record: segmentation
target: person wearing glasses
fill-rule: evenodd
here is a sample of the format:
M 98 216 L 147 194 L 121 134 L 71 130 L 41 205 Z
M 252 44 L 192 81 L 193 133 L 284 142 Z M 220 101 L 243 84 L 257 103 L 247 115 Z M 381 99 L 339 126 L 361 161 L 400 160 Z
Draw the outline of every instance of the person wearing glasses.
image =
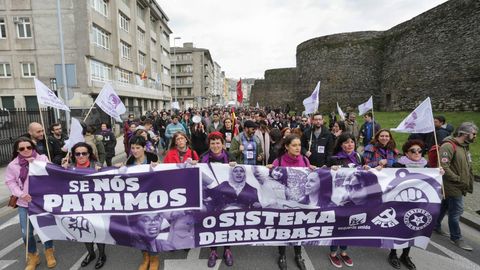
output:
M 308 122 L 308 118 L 306 117 L 302 117 L 299 126 L 298 124 L 298 129 L 299 127 L 302 133 L 306 131 L 305 130 L 309 128 L 310 126 Z
M 458 247 L 470 252 L 474 249 L 465 242 L 462 236 L 460 226 L 460 217 L 463 213 L 464 205 L 464 201 L 463 197 L 468 193 L 472 193 L 474 177 L 472 161 L 472 157 L 469 149 L 471 144 L 475 142 L 479 128 L 472 122 L 462 122 L 452 135 L 444 139 L 439 151 L 440 158 L 439 162 L 441 166 L 445 171 L 443 178 L 444 189 L 445 193 L 445 198 L 442 202 L 440 212 L 435 229 L 436 232 L 441 232 L 441 223 L 448 209 L 448 222 L 451 242 Z
M 18 198 L 16 204 L 18 211 L 22 235 L 23 240 L 26 245 L 26 238 L 28 237 L 28 247 L 27 245 L 28 252 L 26 264 L 26 269 L 30 269 L 34 270 L 40 263 L 40 258 L 37 252 L 36 241 L 33 234 L 33 226 L 27 222 L 28 216 L 28 204 L 32 199 L 29 193 L 29 179 L 28 177 L 29 165 L 33 160 L 48 162 L 47 156 L 40 154 L 36 151 L 36 147 L 33 141 L 26 137 L 19 137 L 14 143 L 13 147 L 12 160 L 8 165 L 5 174 L 5 182 L 12 194 Z M 54 256 L 53 241 L 47 241 L 44 243 L 45 251 L 45 255 L 48 267 L 52 268 L 56 266 L 56 260 Z M 29 227 L 27 237 L 27 223 Z
M 93 148 L 88 144 L 84 142 L 79 142 L 73 146 L 71 152 L 72 153 L 71 160 L 71 164 L 67 158 L 63 159 L 62 166 L 65 168 L 71 167 L 75 168 L 86 169 L 93 169 L 97 170 L 101 167 L 93 151 Z M 94 247 L 94 243 L 85 243 L 88 254 L 81 263 L 81 267 L 85 267 L 91 263 L 96 257 Z M 105 248 L 105 244 L 97 243 L 97 245 L 99 252 L 99 256 L 95 265 L 95 269 L 99 269 L 102 268 L 106 261 Z

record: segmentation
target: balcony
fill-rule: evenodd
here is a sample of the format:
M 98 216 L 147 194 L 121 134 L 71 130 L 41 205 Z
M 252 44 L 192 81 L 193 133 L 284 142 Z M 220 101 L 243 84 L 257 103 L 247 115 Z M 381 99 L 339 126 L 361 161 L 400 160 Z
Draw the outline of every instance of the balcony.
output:
M 132 97 L 148 99 L 163 100 L 171 100 L 171 95 L 170 91 L 162 90 L 157 90 L 159 89 L 145 87 L 132 84 L 115 81 L 110 81 L 110 82 L 118 95 L 124 97 Z M 92 88 L 93 86 L 92 92 L 98 94 L 104 86 L 105 82 L 95 81 L 91 81 Z

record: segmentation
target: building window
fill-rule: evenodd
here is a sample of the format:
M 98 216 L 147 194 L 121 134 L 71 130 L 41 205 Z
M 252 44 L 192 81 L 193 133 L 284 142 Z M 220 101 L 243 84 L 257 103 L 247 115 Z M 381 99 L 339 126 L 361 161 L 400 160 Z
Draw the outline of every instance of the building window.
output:
M 0 38 L 2 38 L 2 39 L 7 37 L 6 32 L 6 27 L 5 18 L 1 17 L 3 18 L 0 18 Z
M 130 2 L 129 4 L 129 0 L 122 0 L 122 1 L 125 5 L 129 6 Z
M 91 80 L 96 81 L 103 81 L 101 82 L 110 81 L 111 79 L 111 68 L 110 66 L 94 60 L 90 60 L 90 70 Z
M 93 38 L 93 42 L 96 46 L 109 50 L 110 48 L 110 34 L 101 28 L 95 25 L 93 25 L 92 28 Z
M 130 83 L 131 81 L 131 79 L 132 73 L 126 70 L 120 69 L 118 69 L 118 81 L 124 83 Z
M 169 36 L 164 30 L 162 33 L 163 37 L 167 40 L 169 40 Z
M 145 68 L 146 60 L 146 55 L 140 51 L 138 53 L 138 60 L 140 68 L 141 69 L 143 70 Z
M 157 61 L 154 59 L 152 59 L 151 70 L 152 68 L 152 73 L 155 74 L 157 73 Z
M 170 69 L 166 68 L 168 67 L 163 66 L 163 73 L 168 76 L 170 75 Z
M 119 13 L 119 20 L 120 28 L 126 32 L 129 32 L 130 23 L 130 19 L 124 14 L 120 12 Z
M 121 40 L 120 42 L 121 44 L 121 56 L 123 59 L 127 59 L 130 60 L 131 58 L 131 45 Z
M 156 40 L 152 38 L 151 37 L 150 44 L 151 50 L 156 50 Z
M 137 39 L 141 44 L 145 44 L 145 31 L 142 29 L 138 27 L 137 30 Z
M 30 18 L 28 17 L 17 17 L 13 19 L 17 26 L 17 34 L 18 38 L 30 38 L 32 37 L 31 26 Z
M 21 63 L 22 71 L 22 76 L 25 77 L 34 77 L 36 76 L 35 69 L 35 64 L 33 63 Z
M 11 71 L 10 64 L 8 63 L 0 63 L 0 78 L 7 78 L 11 77 Z
M 167 57 L 169 57 L 169 53 L 164 47 L 162 50 L 162 54 Z
M 91 7 L 96 11 L 103 15 L 103 16 L 108 17 L 108 0 L 91 0 Z
M 141 6 L 137 3 L 137 16 L 140 20 L 141 18 L 141 21 L 144 21 L 145 13 L 145 8 Z

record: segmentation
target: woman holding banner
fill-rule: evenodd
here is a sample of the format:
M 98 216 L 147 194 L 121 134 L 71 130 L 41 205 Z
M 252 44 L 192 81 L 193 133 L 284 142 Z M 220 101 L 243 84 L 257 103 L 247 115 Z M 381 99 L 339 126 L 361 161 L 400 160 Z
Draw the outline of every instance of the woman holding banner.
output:
M 210 133 L 207 138 L 207 143 L 209 146 L 209 150 L 203 154 L 199 161 L 202 163 L 220 163 L 229 164 L 229 159 L 228 152 L 224 148 L 224 142 L 223 133 L 216 131 Z M 211 251 L 208 260 L 207 264 L 210 268 L 214 267 L 218 258 L 217 247 L 210 247 Z M 233 266 L 233 256 L 231 251 L 230 246 L 225 246 L 224 249 L 223 257 L 227 266 Z
M 33 227 L 28 220 L 28 203 L 32 201 L 32 199 L 28 192 L 29 183 L 28 179 L 29 163 L 35 160 L 40 161 L 48 162 L 47 156 L 38 154 L 35 145 L 31 139 L 24 137 L 19 137 L 14 143 L 13 147 L 12 160 L 8 165 L 5 174 L 5 182 L 13 196 L 17 197 L 16 205 L 14 207 L 18 206 L 18 211 L 23 240 L 27 247 L 28 252 L 26 264 L 26 269 L 35 270 L 40 263 L 40 258 L 37 252 L 36 241 L 33 234 Z M 47 241 L 44 243 L 45 251 L 45 255 L 48 267 L 52 268 L 56 266 L 56 260 L 53 253 L 53 241 Z
M 164 163 L 183 163 L 190 159 L 196 161 L 200 160 L 197 154 L 194 150 L 190 148 L 190 144 L 188 139 L 184 132 L 176 132 L 173 136 L 170 145 L 169 150 L 168 150 L 164 159 Z
M 153 166 L 157 164 L 158 160 L 158 156 L 152 153 L 146 152 L 146 146 L 147 144 L 145 138 L 142 136 L 133 136 L 130 141 L 130 150 L 131 156 L 127 159 L 126 165 L 134 165 L 149 164 Z M 157 270 L 160 264 L 159 260 L 159 256 L 158 252 L 153 252 L 146 250 L 142 250 L 143 258 L 142 262 L 138 269 L 141 270 L 146 270 L 148 269 L 153 270 Z
M 280 149 L 278 157 L 273 163 L 273 167 L 281 166 L 294 167 L 311 167 L 309 160 L 301 154 L 301 142 L 300 138 L 296 135 L 288 135 L 283 141 L 283 145 Z M 279 269 L 283 270 L 287 269 L 286 252 L 286 246 L 278 246 L 279 254 L 278 263 Z M 295 257 L 295 261 L 299 269 L 306 269 L 305 263 L 301 253 L 301 246 L 294 246 Z
M 84 142 L 79 142 L 74 145 L 71 150 L 72 154 L 71 161 L 72 167 L 77 168 L 89 169 L 93 169 L 97 170 L 100 169 L 100 164 L 97 160 L 93 152 L 93 148 L 88 144 Z M 94 249 L 94 243 L 85 243 L 88 254 L 81 263 L 81 267 L 85 267 L 93 261 L 96 257 Z M 95 269 L 99 269 L 102 268 L 106 261 L 105 248 L 105 244 L 97 243 L 97 245 L 99 252 L 99 256 L 95 265 Z M 68 159 L 63 159 L 62 166 L 66 168 L 69 167 L 69 163 Z
M 380 129 L 375 135 L 372 143 L 366 146 L 364 152 L 363 156 L 366 165 L 370 166 L 371 168 L 375 168 L 380 169 L 385 167 L 389 167 L 391 168 L 396 161 L 398 156 L 398 152 L 395 141 L 392 136 L 391 132 L 387 129 Z

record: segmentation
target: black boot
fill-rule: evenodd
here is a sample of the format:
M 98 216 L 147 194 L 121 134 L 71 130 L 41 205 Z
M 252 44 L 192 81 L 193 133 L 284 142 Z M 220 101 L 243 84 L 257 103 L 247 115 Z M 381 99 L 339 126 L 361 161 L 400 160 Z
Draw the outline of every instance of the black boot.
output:
M 295 261 L 298 268 L 302 270 L 306 270 L 305 261 L 302 257 L 302 255 L 301 254 L 297 254 L 296 256 L 295 254 Z
M 88 253 L 86 257 L 84 259 L 81 264 L 81 267 L 85 267 L 86 266 L 96 258 L 96 257 L 95 253 Z
M 416 266 L 415 265 L 411 260 L 411 259 L 407 254 L 406 256 L 402 254 L 400 257 L 400 261 L 410 270 L 416 270 Z
M 392 252 L 389 254 L 388 261 L 392 267 L 394 267 L 396 269 L 400 269 L 401 265 L 400 266 L 400 261 L 397 256 L 396 253 L 392 253 Z
M 287 270 L 287 268 L 286 255 L 282 254 L 284 255 L 280 255 L 278 259 L 278 265 L 280 270 Z

